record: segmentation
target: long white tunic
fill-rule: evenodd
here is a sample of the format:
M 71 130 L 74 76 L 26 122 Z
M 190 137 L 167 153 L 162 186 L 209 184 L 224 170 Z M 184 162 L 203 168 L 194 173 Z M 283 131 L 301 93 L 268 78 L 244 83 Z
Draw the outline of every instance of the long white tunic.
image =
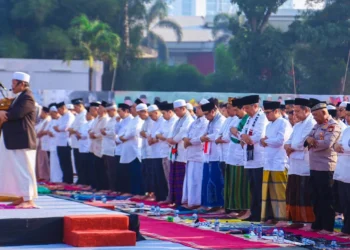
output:
M 186 151 L 184 147 L 183 137 L 184 139 L 190 126 L 193 121 L 192 117 L 189 113 L 183 117 L 178 119 L 176 123 L 174 125 L 170 138 L 172 138 L 177 144 L 177 155 L 175 159 L 170 159 L 175 161 L 185 163 L 187 162 L 186 155 Z
M 144 121 L 138 116 L 136 116 L 129 124 L 123 137 L 123 138 L 127 140 L 122 145 L 122 149 L 121 154 L 120 163 L 130 163 L 137 158 L 140 162 L 141 160 L 141 151 L 142 141 L 140 137 L 140 132 L 142 128 Z
M 171 137 L 171 133 L 173 129 L 174 125 L 178 119 L 179 118 L 175 115 L 173 115 L 169 120 L 165 120 L 165 121 L 161 126 L 157 133 L 161 135 L 166 138 L 167 138 Z M 161 158 L 168 158 L 170 154 L 170 145 L 166 142 L 168 141 L 162 141 L 160 142 L 161 146 L 160 152 L 161 154 Z
M 273 171 L 284 171 L 288 166 L 288 158 L 284 146 L 285 142 L 289 139 L 292 132 L 292 128 L 290 124 L 287 120 L 281 117 L 276 120 L 268 124 L 266 128 L 266 135 L 267 139 L 265 141 L 267 145 L 265 148 L 265 159 L 264 170 Z
M 80 133 L 81 137 L 81 138 L 78 142 L 79 152 L 82 153 L 89 153 L 91 144 L 91 140 L 88 133 L 92 126 L 94 122 L 94 119 L 91 120 L 86 122 L 82 124 L 78 131 Z
M 49 135 L 45 135 L 40 138 L 41 148 L 42 151 L 46 151 L 46 152 L 50 151 Z M 51 120 L 51 117 L 49 116 L 42 121 L 42 125 L 39 131 L 38 132 L 48 131 L 47 130 L 48 126 Z
M 204 156 L 205 163 L 206 162 L 223 161 L 222 146 L 222 144 L 216 144 L 215 141 L 218 137 L 220 131 L 222 127 L 226 120 L 224 116 L 219 113 L 216 115 L 217 119 L 215 117 L 214 120 L 209 122 L 208 127 L 207 133 L 208 133 L 207 137 L 208 137 L 210 141 L 208 144 L 209 151 L 207 155 L 206 153 Z
M 310 176 L 309 154 L 307 148 L 304 147 L 304 143 L 306 139 L 316 123 L 311 114 L 303 121 L 299 122 L 294 125 L 292 134 L 289 139 L 285 144 L 291 145 L 291 148 L 295 150 L 290 156 L 290 161 L 289 165 L 288 176 L 293 174 L 303 176 Z
M 70 127 L 71 128 L 75 131 L 78 131 L 81 126 L 85 123 L 86 123 L 86 115 L 87 111 L 85 110 L 82 111 L 82 112 L 76 115 L 74 121 Z M 71 147 L 75 149 L 78 149 L 79 147 L 79 143 L 77 138 L 75 134 L 74 134 L 70 137 L 71 141 Z
M 267 127 L 268 121 L 265 115 L 262 111 L 263 110 L 259 110 L 254 116 L 249 118 L 247 122 L 242 131 L 243 133 L 241 134 L 246 134 L 250 135 L 250 137 L 254 144 L 254 156 L 253 160 L 247 160 L 247 146 L 245 143 L 244 148 L 244 168 L 249 169 L 262 168 L 264 165 L 264 149 L 260 144 L 260 140 L 265 137 L 266 125 Z
M 226 162 L 227 164 L 235 166 L 243 166 L 244 164 L 243 148 L 242 147 L 240 144 L 241 143 L 235 143 L 231 140 L 229 144 L 228 152 Z M 238 127 L 238 126 L 241 121 L 242 120 L 238 118 L 232 123 L 232 127 Z M 234 137 L 236 139 L 234 135 L 230 132 L 230 137 Z
M 159 134 L 159 132 L 163 124 L 164 122 L 165 124 L 165 120 L 161 115 L 157 120 L 153 122 L 153 125 L 150 131 L 150 136 L 152 139 L 156 139 L 157 134 Z M 163 158 L 162 155 L 161 148 L 162 150 L 162 145 L 160 141 L 157 141 L 159 142 L 153 144 L 150 146 L 151 150 L 151 157 L 152 159 L 156 159 Z
M 57 146 L 60 146 L 65 147 L 69 145 L 69 135 L 68 128 L 70 128 L 73 123 L 75 119 L 75 116 L 69 111 L 68 110 L 65 114 L 58 119 L 57 125 L 60 132 L 58 132 L 57 137 Z
M 100 158 L 102 158 L 102 140 L 103 136 L 101 133 L 101 129 L 103 129 L 106 125 L 109 119 L 109 116 L 108 118 L 106 114 L 105 116 L 96 118 L 96 122 L 93 123 L 93 127 L 91 128 L 91 132 L 93 132 L 96 138 L 92 139 L 91 140 L 91 145 L 92 153 L 96 156 Z
M 231 141 L 230 138 L 231 134 L 230 130 L 239 118 L 236 116 L 232 117 L 228 117 L 225 121 L 220 130 L 216 139 L 220 138 L 226 143 L 222 143 L 221 146 L 222 147 L 220 159 L 222 159 L 220 161 L 227 163 L 227 159 L 229 154 L 230 154 L 229 150 L 230 142 Z
M 62 182 L 63 180 L 63 173 L 61 169 L 57 153 L 57 143 L 58 137 L 57 139 L 58 133 L 52 128 L 58 124 L 58 119 L 52 119 L 48 125 L 48 130 L 52 133 L 54 137 L 49 137 L 50 151 L 50 181 L 53 182 Z
M 151 159 L 152 157 L 152 145 L 151 147 L 148 143 L 148 139 L 146 138 L 141 137 L 142 139 L 141 158 L 144 159 Z M 153 127 L 155 122 L 149 117 L 144 121 L 141 131 L 145 132 L 147 137 L 150 136 L 151 136 L 152 130 Z
M 187 157 L 187 161 L 199 162 L 203 163 L 204 159 L 203 144 L 200 139 L 206 132 L 208 128 L 209 121 L 203 116 L 204 117 L 197 118 L 191 125 L 186 136 L 188 138 L 189 138 L 192 145 L 188 147 L 186 151 Z
M 343 153 L 338 153 L 338 158 L 336 168 L 334 174 L 333 179 L 336 180 L 346 183 L 350 183 L 350 163 L 349 165 L 350 159 L 350 151 L 347 151 Z M 344 147 L 342 148 L 346 148 L 344 144 L 346 143 L 349 144 L 349 142 L 343 142 L 343 138 L 341 137 L 338 142 L 340 144 Z M 350 130 L 350 127 L 347 128 L 343 131 L 346 132 L 349 130 Z
M 133 119 L 132 115 L 130 115 L 128 116 L 119 122 L 118 127 L 118 131 L 116 131 L 116 140 L 117 145 L 115 148 L 115 155 L 120 156 L 121 156 L 122 149 L 122 145 L 123 143 L 119 138 L 120 136 L 124 136 L 128 127 L 130 123 Z
M 105 127 L 105 129 L 106 135 L 103 136 L 102 143 L 102 155 L 110 156 L 114 156 L 115 154 L 115 149 L 116 145 L 115 141 L 116 137 L 115 129 L 117 122 L 116 118 L 118 117 L 116 116 L 110 118 Z

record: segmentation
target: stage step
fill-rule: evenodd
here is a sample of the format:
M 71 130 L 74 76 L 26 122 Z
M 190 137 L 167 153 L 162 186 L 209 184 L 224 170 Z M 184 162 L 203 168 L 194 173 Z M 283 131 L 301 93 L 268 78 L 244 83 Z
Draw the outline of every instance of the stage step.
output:
M 122 230 L 128 230 L 129 226 L 129 220 L 128 216 L 122 215 L 115 215 L 110 214 L 108 215 L 84 215 L 64 216 L 64 231 L 69 231 L 69 232 L 73 231 L 88 230 L 113 230 L 117 229 Z
M 132 231 L 124 230 L 89 230 L 87 231 L 75 231 L 65 234 L 64 242 L 72 246 L 77 247 L 92 247 L 113 246 L 136 246 L 136 233 Z
M 78 247 L 87 247 L 110 246 L 134 246 L 136 243 L 136 233 L 128 230 L 129 224 L 129 220 L 128 216 L 122 215 L 107 214 L 109 215 L 84 215 L 64 216 L 64 243 Z

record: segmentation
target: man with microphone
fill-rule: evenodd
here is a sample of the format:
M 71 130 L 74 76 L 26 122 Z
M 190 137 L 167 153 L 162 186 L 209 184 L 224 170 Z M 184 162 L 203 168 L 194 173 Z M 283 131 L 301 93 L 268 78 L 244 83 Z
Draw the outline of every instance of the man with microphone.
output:
M 35 173 L 36 141 L 35 127 L 36 111 L 35 102 L 32 92 L 29 88 L 30 77 L 27 73 L 15 72 L 12 78 L 12 91 L 16 96 L 8 110 L 9 111 L 0 111 L 0 122 L 3 123 L 0 141 L 0 195 L 5 196 L 15 196 L 19 198 L 11 204 L 19 208 L 31 208 L 36 207 L 33 200 L 38 197 Z

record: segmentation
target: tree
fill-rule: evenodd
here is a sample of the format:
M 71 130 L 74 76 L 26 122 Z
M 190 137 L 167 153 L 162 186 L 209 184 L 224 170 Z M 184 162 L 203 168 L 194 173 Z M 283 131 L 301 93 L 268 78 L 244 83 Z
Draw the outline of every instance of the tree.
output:
M 220 13 L 214 17 L 212 32 L 213 35 L 216 40 L 215 41 L 215 47 L 222 43 L 226 45 L 228 45 L 229 42 L 232 37 L 239 32 L 240 28 L 240 24 L 239 20 L 237 16 L 230 15 L 226 13 Z
M 73 19 L 71 23 L 72 26 L 70 30 L 73 42 L 73 48 L 67 51 L 66 60 L 79 59 L 83 59 L 88 61 L 89 65 L 89 89 L 92 90 L 92 81 L 94 62 L 97 60 L 99 60 L 110 63 L 111 67 L 115 69 L 117 62 L 116 58 L 119 50 L 120 44 L 120 39 L 118 35 L 112 32 L 110 26 L 98 20 L 90 21 L 88 17 L 84 14 Z
M 165 28 L 173 30 L 179 43 L 182 39 L 182 30 L 180 26 L 174 21 L 166 18 L 167 14 L 167 3 L 163 0 L 156 0 L 148 10 L 145 17 L 145 22 L 144 26 L 145 32 L 145 37 L 142 42 L 144 46 L 158 50 L 159 59 L 164 62 L 168 59 L 168 49 L 166 43 L 162 37 L 157 34 L 152 30 L 155 28 Z
M 246 18 L 249 25 L 250 30 L 254 33 L 259 33 L 259 34 L 263 33 L 268 26 L 268 22 L 271 15 L 272 14 L 277 12 L 279 7 L 283 5 L 287 0 L 258 0 L 260 1 L 252 0 L 231 0 L 231 3 L 234 3 L 238 5 L 239 9 L 238 15 L 243 14 Z

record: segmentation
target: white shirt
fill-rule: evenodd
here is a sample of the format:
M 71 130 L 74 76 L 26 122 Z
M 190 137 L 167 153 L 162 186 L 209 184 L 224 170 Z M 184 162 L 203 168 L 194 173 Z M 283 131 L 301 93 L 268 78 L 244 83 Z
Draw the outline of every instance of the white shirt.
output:
M 82 124 L 86 123 L 86 115 L 87 111 L 85 110 L 83 110 L 83 111 L 76 115 L 75 118 L 74 122 L 72 123 L 71 127 L 74 131 L 78 131 Z M 75 134 L 73 134 L 70 139 L 71 139 L 71 147 L 77 149 L 79 148 L 79 145 L 78 140 Z
M 174 124 L 172 132 L 169 134 L 172 135 L 168 138 L 172 138 L 177 144 L 177 156 L 174 161 L 186 163 L 187 162 L 186 155 L 186 151 L 184 147 L 183 137 L 184 138 L 185 138 L 188 130 L 193 120 L 192 116 L 189 113 L 183 117 L 178 119 L 176 123 Z M 182 124 L 179 129 L 178 131 L 175 131 L 176 127 L 177 129 L 178 124 Z M 173 160 L 175 159 L 170 159 Z
M 151 159 L 152 157 L 152 148 L 148 143 L 148 139 L 146 138 L 141 137 L 142 139 L 141 158 L 142 159 Z M 144 122 L 141 131 L 145 132 L 147 137 L 151 135 L 152 127 L 154 126 L 154 122 L 149 116 Z
M 265 159 L 264 170 L 273 171 L 284 171 L 288 166 L 288 158 L 284 146 L 285 142 L 289 139 L 292 132 L 292 128 L 289 121 L 281 117 L 272 122 L 269 123 L 266 128 L 266 137 L 269 138 L 265 140 L 267 147 L 265 147 Z
M 102 155 L 110 156 L 114 156 L 115 154 L 115 149 L 116 145 L 115 141 L 116 137 L 115 129 L 117 122 L 116 118 L 118 117 L 116 116 L 112 117 L 110 117 L 105 127 L 106 131 L 105 129 L 106 135 L 104 136 L 103 134 L 102 145 Z
M 166 138 L 169 138 L 173 129 L 174 125 L 178 119 L 179 118 L 175 115 L 174 115 L 168 120 L 166 120 L 161 124 L 160 129 L 157 133 L 161 135 Z M 169 157 L 170 151 L 170 145 L 166 142 L 168 141 L 160 141 L 160 150 L 161 158 L 165 158 Z
M 120 136 L 124 136 L 126 131 L 128 127 L 130 122 L 131 122 L 133 118 L 132 115 L 130 115 L 120 121 L 117 125 L 116 128 L 116 141 L 117 145 L 115 148 L 115 155 L 120 156 L 122 151 L 122 143 L 123 143 L 119 138 Z
M 128 125 L 124 135 L 123 138 L 127 140 L 127 141 L 122 144 L 122 149 L 121 154 L 120 163 L 130 163 L 137 158 L 140 162 L 141 160 L 141 149 L 142 141 L 140 135 L 141 130 L 144 122 L 139 116 L 136 116 L 135 118 L 130 121 Z
M 235 143 L 231 140 L 230 140 L 227 157 L 226 162 L 227 164 L 235 166 L 243 166 L 244 164 L 243 148 L 242 147 L 240 143 Z M 232 127 L 236 127 L 236 129 L 241 121 L 242 120 L 237 117 L 239 119 L 234 120 L 233 124 L 232 122 Z M 240 140 L 234 136 L 230 130 L 230 137 L 232 137 L 238 140 Z
M 217 139 L 221 137 L 222 140 L 226 142 L 227 143 L 222 143 L 221 146 L 222 147 L 220 159 L 226 163 L 228 155 L 230 154 L 229 148 L 230 142 L 231 141 L 230 138 L 231 133 L 229 129 L 233 127 L 233 124 L 236 124 L 236 121 L 240 119 L 236 116 L 233 117 L 228 117 L 225 121 L 218 134 Z
M 47 135 L 45 135 L 40 138 L 41 146 L 41 150 L 44 151 L 50 151 L 50 145 L 49 136 Z M 40 130 L 38 126 L 38 132 L 47 131 L 49 126 L 50 120 L 51 122 L 51 118 L 50 116 L 46 116 L 48 117 L 43 120 L 42 120 L 40 128 Z
M 208 144 L 209 150 L 209 154 L 205 154 L 204 157 L 205 162 L 223 161 L 222 146 L 222 144 L 216 144 L 215 142 L 216 138 L 218 138 L 219 133 L 226 120 L 226 118 L 220 113 L 218 111 L 216 115 L 213 120 L 209 122 L 208 127 L 208 133 L 207 137 L 208 137 L 210 141 Z M 218 117 L 217 121 L 215 118 Z M 212 128 L 210 127 L 213 126 Z
M 58 121 L 57 125 L 60 132 L 57 133 L 57 146 L 60 146 L 65 147 L 69 145 L 69 135 L 68 128 L 70 128 L 73 123 L 75 119 L 75 116 L 69 111 L 67 111 L 64 115 L 59 118 Z
M 201 117 L 196 119 L 191 125 L 186 136 L 188 138 L 189 138 L 192 145 L 188 147 L 186 151 L 187 157 L 187 161 L 200 162 L 204 162 L 204 159 L 203 144 L 200 139 L 204 134 L 206 134 L 207 129 L 209 122 L 204 116 Z
M 51 119 L 51 120 L 48 125 L 47 131 L 51 132 L 53 135 L 53 137 L 49 137 L 48 141 L 50 146 L 49 147 L 49 151 L 54 152 L 57 150 L 57 140 L 58 132 L 56 132 L 53 128 L 53 127 L 58 125 L 58 119 Z
M 96 138 L 95 139 L 91 139 L 91 145 L 92 153 L 96 156 L 100 158 L 102 158 L 102 140 L 103 136 L 101 133 L 101 129 L 105 127 L 109 119 L 109 118 L 106 114 L 105 116 L 95 118 L 96 122 L 93 123 L 91 130 L 91 132 L 93 132 Z
M 248 169 L 262 168 L 264 165 L 264 149 L 260 144 L 260 140 L 265 137 L 266 127 L 268 123 L 268 121 L 265 115 L 262 111 L 263 110 L 259 110 L 253 117 L 249 117 L 247 122 L 242 131 L 242 134 L 246 134 L 250 135 L 250 137 L 254 144 L 254 156 L 253 160 L 247 160 L 247 146 L 245 143 L 243 152 L 244 160 L 244 167 Z
M 81 135 L 81 139 L 78 142 L 79 152 L 82 153 L 88 153 L 90 152 L 91 140 L 89 136 L 89 131 L 91 128 L 94 122 L 94 119 L 93 119 L 89 121 L 84 120 L 86 121 L 79 127 L 78 131 Z
M 163 124 L 164 123 L 166 122 L 162 115 L 155 121 L 154 121 L 153 125 L 150 131 L 150 137 L 154 139 L 156 139 L 157 134 L 159 134 L 159 130 L 160 131 Z M 152 159 L 156 159 L 163 158 L 161 150 L 163 145 L 162 146 L 160 139 L 158 142 L 153 144 L 150 146 L 151 150 L 151 157 Z
M 338 154 L 338 158 L 336 168 L 334 174 L 333 179 L 336 180 L 346 183 L 350 183 L 350 164 L 349 166 L 350 158 L 350 152 L 348 151 L 349 152 L 339 153 Z M 342 138 L 340 138 L 338 142 L 340 144 L 345 148 L 343 144 Z M 348 127 L 345 131 L 350 130 L 350 127 Z
M 304 146 L 304 142 L 316 123 L 311 114 L 303 121 L 296 123 L 293 128 L 293 131 L 289 139 L 286 143 L 292 146 L 290 147 L 295 150 L 289 157 L 289 165 L 288 176 L 293 174 L 303 176 L 310 176 L 309 155 L 308 150 Z

